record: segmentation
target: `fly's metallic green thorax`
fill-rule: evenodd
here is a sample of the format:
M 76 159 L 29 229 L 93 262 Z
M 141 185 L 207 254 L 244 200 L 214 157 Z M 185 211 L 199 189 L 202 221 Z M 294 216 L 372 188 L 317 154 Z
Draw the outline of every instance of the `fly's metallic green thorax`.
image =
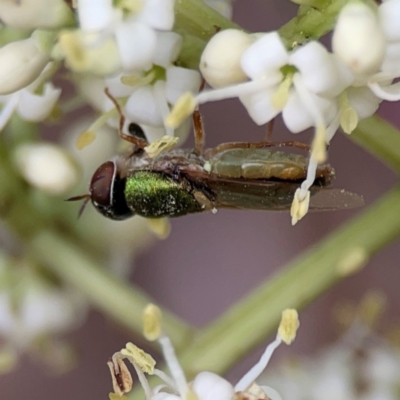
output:
M 126 202 L 129 208 L 139 215 L 149 218 L 158 218 L 167 216 L 172 217 L 181 216 L 190 213 L 203 211 L 203 208 L 195 198 L 188 188 L 182 183 L 177 182 L 171 178 L 161 173 L 149 171 L 135 171 L 126 178 L 125 195 Z

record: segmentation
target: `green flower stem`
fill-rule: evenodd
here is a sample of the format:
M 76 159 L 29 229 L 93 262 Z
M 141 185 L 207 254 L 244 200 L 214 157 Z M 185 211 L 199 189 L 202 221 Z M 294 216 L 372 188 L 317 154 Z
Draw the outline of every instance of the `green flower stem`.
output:
M 299 7 L 298 15 L 280 28 L 279 32 L 289 49 L 296 47 L 297 45 L 309 40 L 315 40 L 328 33 L 333 27 L 340 9 L 350 0 L 326 0 L 318 2 L 319 7 L 317 8 L 307 5 L 303 5 Z
M 100 268 L 81 248 L 58 233 L 54 231 L 47 230 L 40 233 L 28 244 L 28 248 L 36 260 L 44 265 L 64 281 L 72 285 L 86 295 L 93 304 L 123 326 L 139 334 L 142 332 L 142 312 L 146 305 L 153 301 L 137 287 L 133 288 L 128 282 L 118 279 L 105 268 Z M 186 343 L 191 333 L 191 329 L 187 324 L 171 313 L 163 310 L 163 325 L 165 330 L 174 342 L 181 345 Z
M 392 125 L 381 118 L 376 116 L 360 121 L 354 132 L 348 136 L 350 140 L 352 140 L 370 152 L 375 156 L 383 161 L 395 171 L 400 174 L 400 131 Z
M 400 216 L 399 209 L 400 187 L 396 187 L 360 215 L 334 232 L 328 237 L 277 273 L 273 278 L 268 280 L 257 289 L 226 312 L 215 322 L 201 331 L 188 349 L 180 354 L 180 359 L 185 369 L 191 377 L 200 371 L 207 370 L 223 373 L 269 335 L 276 330 L 284 308 L 302 308 L 327 289 L 347 276 L 340 267 L 347 265 L 349 272 L 362 267 L 369 257 L 383 248 L 400 234 Z
M 175 5 L 175 25 L 190 35 L 197 37 L 207 42 L 217 31 L 219 29 L 223 30 L 228 28 L 241 29 L 241 27 L 221 15 L 216 11 L 207 5 L 201 0 L 176 0 Z

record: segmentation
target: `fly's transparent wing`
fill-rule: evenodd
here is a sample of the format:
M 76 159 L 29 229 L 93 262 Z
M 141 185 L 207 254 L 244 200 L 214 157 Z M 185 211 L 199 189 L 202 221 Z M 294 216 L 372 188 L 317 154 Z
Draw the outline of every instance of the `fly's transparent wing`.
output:
M 225 208 L 267 210 L 288 210 L 291 206 L 295 192 L 300 187 L 299 183 L 272 181 L 248 181 L 219 178 L 214 180 L 210 180 L 207 185 L 215 195 L 216 207 Z M 362 197 L 354 193 L 339 189 L 329 189 L 318 186 L 312 186 L 311 191 L 310 210 L 323 211 L 344 210 L 364 206 L 364 201 Z

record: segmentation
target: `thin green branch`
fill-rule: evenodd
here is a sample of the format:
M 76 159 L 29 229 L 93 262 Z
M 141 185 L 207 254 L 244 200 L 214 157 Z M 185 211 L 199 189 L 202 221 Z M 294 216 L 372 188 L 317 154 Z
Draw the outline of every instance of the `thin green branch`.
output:
M 34 258 L 53 272 L 65 282 L 69 283 L 86 295 L 93 304 L 123 326 L 139 334 L 142 332 L 142 313 L 145 306 L 153 300 L 137 287 L 133 287 L 128 282 L 118 279 L 105 268 L 101 268 L 79 247 L 55 231 L 43 231 L 36 236 L 28 246 Z M 183 345 L 191 334 L 191 330 L 187 324 L 171 313 L 164 311 L 163 325 L 173 341 L 178 344 Z
M 348 136 L 350 140 L 352 140 L 370 152 L 376 157 L 384 162 L 396 172 L 400 174 L 400 131 L 392 125 L 376 115 L 360 122 L 354 132 Z
M 247 297 L 234 306 L 201 332 L 188 349 L 180 354 L 180 359 L 186 371 L 192 376 L 200 371 L 207 370 L 223 373 L 268 335 L 275 330 L 280 319 L 282 310 L 289 307 L 302 308 L 327 289 L 340 281 L 348 275 L 344 271 L 344 267 L 356 270 L 364 264 L 370 256 L 383 248 L 400 234 L 400 216 L 399 210 L 400 187 L 396 187 L 375 204 L 350 222 L 334 232 L 327 238 L 284 268 Z

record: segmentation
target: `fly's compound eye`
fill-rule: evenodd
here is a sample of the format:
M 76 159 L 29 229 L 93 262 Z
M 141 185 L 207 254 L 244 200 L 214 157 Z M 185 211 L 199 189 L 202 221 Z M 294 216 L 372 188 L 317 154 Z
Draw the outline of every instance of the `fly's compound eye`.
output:
M 94 207 L 103 215 L 114 220 L 123 220 L 135 215 L 127 206 L 124 193 L 125 185 L 125 179 L 123 179 L 119 176 L 115 162 L 109 161 L 101 165 L 95 172 L 90 183 L 90 196 Z
M 138 124 L 134 123 L 130 123 L 128 126 L 128 130 L 131 135 L 146 141 L 147 142 L 148 142 L 145 134 L 142 128 Z

